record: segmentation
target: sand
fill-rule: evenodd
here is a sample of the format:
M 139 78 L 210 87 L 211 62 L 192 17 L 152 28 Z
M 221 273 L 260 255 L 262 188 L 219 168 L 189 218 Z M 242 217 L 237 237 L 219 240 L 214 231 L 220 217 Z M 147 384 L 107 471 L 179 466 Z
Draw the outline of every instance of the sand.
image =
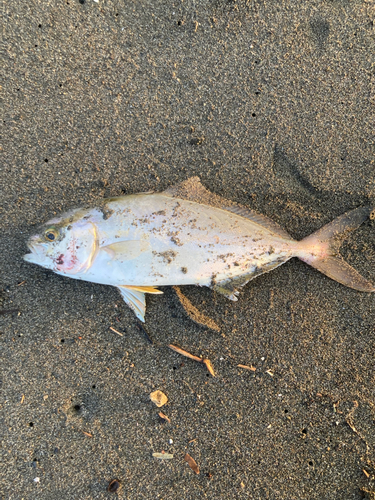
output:
M 181 292 L 199 312 L 219 327 L 219 332 L 192 322 L 173 289 L 165 287 L 163 296 L 148 296 L 145 332 L 114 288 L 67 279 L 22 261 L 27 238 L 41 222 L 64 210 L 96 202 L 104 197 L 154 190 L 159 191 L 196 174 L 211 191 L 263 213 L 285 227 L 296 238 L 304 237 L 342 213 L 360 205 L 375 204 L 374 91 L 374 4 L 370 1 L 153 1 L 33 1 L 4 4 L 3 111 L 0 244 L 1 439 L 0 498 L 16 500 L 156 499 L 353 500 L 375 497 L 375 377 L 375 296 L 345 288 L 295 259 L 246 286 L 236 304 L 205 288 L 181 287 Z M 367 221 L 345 244 L 341 252 L 364 276 L 375 282 L 375 222 Z M 168 349 L 170 343 L 211 361 L 216 377 L 211 376 L 204 365 Z M 148 396 L 157 389 L 168 395 L 168 403 L 157 409 Z M 188 453 L 201 471 L 197 475 L 184 458 Z M 106 490 L 115 478 L 121 484 L 116 493 Z M 174 456 L 166 461 L 152 456 L 163 451 Z M 158 415 L 161 409 L 171 422 Z

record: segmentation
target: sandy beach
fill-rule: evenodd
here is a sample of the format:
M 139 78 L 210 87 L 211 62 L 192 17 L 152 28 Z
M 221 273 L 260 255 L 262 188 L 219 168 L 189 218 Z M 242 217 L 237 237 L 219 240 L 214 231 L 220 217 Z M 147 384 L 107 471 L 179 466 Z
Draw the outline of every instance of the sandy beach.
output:
M 270 217 L 300 240 L 343 213 L 358 206 L 375 205 L 374 4 L 370 1 L 261 1 L 199 0 L 157 1 L 35 0 L 3 4 L 3 121 L 0 190 L 0 356 L 0 498 L 6 500 L 98 500 L 114 498 L 133 500 L 237 500 L 375 500 L 375 295 L 346 288 L 296 259 L 246 285 L 235 304 L 209 289 L 191 286 L 163 288 L 164 295 L 147 296 L 146 321 L 142 328 L 115 288 L 69 279 L 23 261 L 27 239 L 41 223 L 68 209 L 97 203 L 105 197 L 161 190 L 196 175 L 207 189 Z M 345 241 L 340 253 L 368 280 L 375 284 L 375 220 L 368 220 Z M 212 363 L 214 377 L 205 365 L 169 349 L 170 343 Z M 150 393 L 160 389 L 169 401 L 159 409 L 150 399 Z M 194 306 L 207 324 L 196 324 L 190 316 Z M 190 467 L 185 454 L 193 458 L 200 472 Z M 153 453 L 174 455 L 168 460 Z

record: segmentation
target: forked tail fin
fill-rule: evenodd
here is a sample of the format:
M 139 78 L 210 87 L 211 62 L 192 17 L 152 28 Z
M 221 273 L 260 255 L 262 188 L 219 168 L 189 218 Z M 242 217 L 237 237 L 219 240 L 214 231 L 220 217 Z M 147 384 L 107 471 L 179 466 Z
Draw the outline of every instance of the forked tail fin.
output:
M 301 251 L 298 257 L 302 260 L 329 277 L 348 287 L 361 291 L 370 292 L 375 292 L 375 286 L 359 274 L 356 270 L 343 260 L 339 253 L 339 249 L 343 240 L 347 237 L 348 233 L 358 228 L 368 217 L 375 218 L 375 207 L 360 207 L 344 214 L 334 220 L 300 242 L 301 246 Z

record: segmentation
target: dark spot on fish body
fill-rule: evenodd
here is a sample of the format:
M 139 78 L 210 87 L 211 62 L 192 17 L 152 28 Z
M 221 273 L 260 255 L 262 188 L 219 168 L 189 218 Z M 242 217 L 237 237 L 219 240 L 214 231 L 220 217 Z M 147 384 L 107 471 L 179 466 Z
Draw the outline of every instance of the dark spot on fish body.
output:
M 73 227 L 69 224 L 67 227 L 67 229 L 69 232 L 72 228 Z
M 182 267 L 181 270 L 183 274 L 187 274 L 188 270 L 186 267 Z
M 240 264 L 238 262 L 234 262 L 233 265 L 236 266 L 240 266 Z
M 271 255 L 275 252 L 275 251 L 273 247 L 271 245 L 268 252 L 270 256 Z

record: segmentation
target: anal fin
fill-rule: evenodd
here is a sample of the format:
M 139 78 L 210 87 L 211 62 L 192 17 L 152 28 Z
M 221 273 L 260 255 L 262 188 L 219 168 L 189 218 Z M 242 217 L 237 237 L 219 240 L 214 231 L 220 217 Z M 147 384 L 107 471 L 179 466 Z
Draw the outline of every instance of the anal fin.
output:
M 291 257 L 281 257 L 271 262 L 266 263 L 260 267 L 256 267 L 245 273 L 239 276 L 231 278 L 217 282 L 212 286 L 213 290 L 223 295 L 229 299 L 233 301 L 237 301 L 237 295 L 239 294 L 239 290 L 249 282 L 258 276 L 269 272 L 279 266 L 288 261 Z
M 119 285 L 117 287 L 122 295 L 123 299 L 126 303 L 133 311 L 137 317 L 139 319 L 143 322 L 145 322 L 146 301 L 145 297 L 145 293 L 162 294 L 163 292 L 151 286 L 131 286 Z

